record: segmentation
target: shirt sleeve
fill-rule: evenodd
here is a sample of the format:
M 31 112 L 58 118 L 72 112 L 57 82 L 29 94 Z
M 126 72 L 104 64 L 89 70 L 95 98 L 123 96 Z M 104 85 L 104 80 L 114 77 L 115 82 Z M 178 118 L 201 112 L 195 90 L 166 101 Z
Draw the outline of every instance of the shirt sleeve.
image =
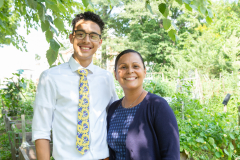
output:
M 32 123 L 32 141 L 34 141 L 38 139 L 46 139 L 51 140 L 51 137 L 50 139 L 52 125 L 53 115 L 54 107 L 55 109 L 56 99 L 55 86 L 50 76 L 49 76 L 47 71 L 44 71 L 41 75 L 39 81 L 36 94 L 34 105 L 34 113 Z
M 155 110 L 154 117 L 155 117 L 154 126 L 155 130 L 158 140 L 159 147 L 162 160 L 179 160 L 180 158 L 180 151 L 179 134 L 177 122 L 174 114 L 172 110 L 166 101 L 162 98 L 161 97 L 160 102 L 156 103 L 157 105 L 154 110 Z

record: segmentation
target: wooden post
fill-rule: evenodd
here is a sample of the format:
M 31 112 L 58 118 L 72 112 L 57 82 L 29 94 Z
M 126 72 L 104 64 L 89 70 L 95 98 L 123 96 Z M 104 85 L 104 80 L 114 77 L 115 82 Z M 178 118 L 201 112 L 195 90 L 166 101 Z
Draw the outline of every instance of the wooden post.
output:
M 224 105 L 224 113 L 228 112 L 227 111 L 227 105 Z
M 24 148 L 28 147 L 29 145 L 27 141 L 26 140 L 25 124 L 25 115 L 21 115 L 22 125 L 22 142 L 21 147 Z
M 184 120 L 184 102 L 182 100 L 182 120 Z

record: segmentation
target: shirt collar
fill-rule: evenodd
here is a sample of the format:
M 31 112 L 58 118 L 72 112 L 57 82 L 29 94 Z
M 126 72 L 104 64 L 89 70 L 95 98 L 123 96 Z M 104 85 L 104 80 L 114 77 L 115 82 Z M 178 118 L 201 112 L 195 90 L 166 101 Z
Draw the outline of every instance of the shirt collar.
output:
M 75 72 L 80 69 L 81 69 L 85 68 L 81 66 L 73 57 L 72 55 L 69 60 L 69 64 L 72 71 L 73 72 Z M 89 73 L 92 73 L 94 72 L 94 66 L 92 61 L 85 69 L 87 69 L 91 72 Z

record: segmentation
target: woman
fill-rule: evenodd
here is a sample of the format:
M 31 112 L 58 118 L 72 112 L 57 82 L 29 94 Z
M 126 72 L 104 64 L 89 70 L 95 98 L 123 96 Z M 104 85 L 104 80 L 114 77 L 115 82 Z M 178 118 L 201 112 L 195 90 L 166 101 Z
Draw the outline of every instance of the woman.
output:
M 146 69 L 141 55 L 136 51 L 128 49 L 120 53 L 115 60 L 115 77 L 123 89 L 125 96 L 121 99 L 113 103 L 108 110 L 107 123 L 108 134 L 107 139 L 109 147 L 110 156 L 110 160 L 128 160 L 132 159 L 137 160 L 180 160 L 179 137 L 177 122 L 173 112 L 166 101 L 162 98 L 148 92 L 143 89 L 143 81 L 146 75 Z

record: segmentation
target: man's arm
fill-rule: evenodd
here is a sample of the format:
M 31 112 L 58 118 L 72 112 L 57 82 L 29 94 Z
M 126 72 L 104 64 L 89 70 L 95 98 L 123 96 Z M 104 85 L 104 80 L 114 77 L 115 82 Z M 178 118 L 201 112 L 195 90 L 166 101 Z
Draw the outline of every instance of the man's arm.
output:
M 40 77 L 38 86 L 35 99 L 34 108 L 34 113 L 32 121 L 32 141 L 35 141 L 36 148 L 37 154 L 37 158 L 41 160 L 49 160 L 50 158 L 50 146 L 49 142 L 51 139 L 51 133 L 53 117 L 54 109 L 56 101 L 55 85 L 51 78 L 47 73 L 45 70 L 41 75 Z
M 35 141 L 35 142 L 37 157 L 38 160 L 50 160 L 50 145 L 49 140 L 45 139 L 39 139 Z

